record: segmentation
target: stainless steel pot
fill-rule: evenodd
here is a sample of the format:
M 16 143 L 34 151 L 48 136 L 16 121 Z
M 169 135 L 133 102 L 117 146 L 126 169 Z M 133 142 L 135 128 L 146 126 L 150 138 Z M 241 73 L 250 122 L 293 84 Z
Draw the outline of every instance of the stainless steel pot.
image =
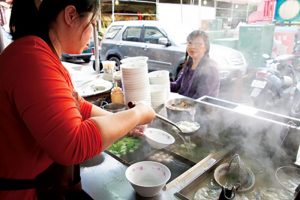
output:
M 123 104 L 114 103 L 111 103 L 107 104 L 101 107 L 106 110 L 114 113 L 128 109 L 127 108 L 127 106 Z
M 176 98 L 168 100 L 165 104 L 167 112 L 168 119 L 169 119 L 175 122 L 182 121 L 194 121 L 193 117 L 194 118 L 195 117 L 197 106 L 197 102 L 194 100 L 189 98 L 183 97 L 181 98 Z

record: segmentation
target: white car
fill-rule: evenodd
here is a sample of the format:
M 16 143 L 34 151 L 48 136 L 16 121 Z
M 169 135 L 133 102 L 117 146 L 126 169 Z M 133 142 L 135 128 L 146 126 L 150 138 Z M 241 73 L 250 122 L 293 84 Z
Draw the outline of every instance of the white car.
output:
M 186 49 L 186 40 L 187 34 L 184 35 L 184 39 L 182 40 L 183 37 L 176 39 L 176 36 L 182 36 L 179 31 L 176 32 L 172 31 L 166 31 L 166 29 L 160 25 L 158 21 L 138 21 L 117 21 L 112 23 L 108 28 L 100 45 L 101 45 L 100 56 L 101 60 L 115 60 L 118 67 L 121 59 L 134 56 L 148 56 L 148 65 L 149 71 L 160 70 L 168 70 L 170 73 L 170 77 L 174 79 L 181 68 L 184 61 Z M 221 82 L 230 81 L 238 76 L 244 75 L 247 70 L 247 63 L 242 53 L 231 48 L 219 45 L 211 44 L 210 57 L 214 59 L 219 65 L 219 69 Z
M 6 47 L 12 42 L 12 38 L 10 34 L 9 33 L 5 31 L 3 27 L 0 27 L 2 36 L 3 42 L 4 47 Z

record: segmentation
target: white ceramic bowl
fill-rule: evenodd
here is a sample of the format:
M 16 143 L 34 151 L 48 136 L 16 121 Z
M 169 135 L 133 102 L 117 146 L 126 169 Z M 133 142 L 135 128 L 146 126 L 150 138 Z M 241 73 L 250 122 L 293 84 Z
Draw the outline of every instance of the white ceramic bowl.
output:
M 149 73 L 148 72 L 149 80 L 150 84 L 167 84 L 169 88 L 170 86 L 169 87 L 170 83 L 169 76 L 169 71 L 165 70 L 156 70 L 158 71 L 153 71 Z
M 144 197 L 151 197 L 155 196 L 160 193 L 160 192 L 171 176 L 171 173 L 168 167 L 158 162 L 148 161 L 142 161 L 131 165 L 127 169 L 125 173 L 127 179 L 131 184 L 135 191 L 140 195 Z
M 152 147 L 158 149 L 164 148 L 171 144 L 173 144 L 175 141 L 174 137 L 168 133 L 162 130 L 154 128 L 147 128 L 144 133 L 145 137 L 146 135 L 146 140 L 149 144 Z

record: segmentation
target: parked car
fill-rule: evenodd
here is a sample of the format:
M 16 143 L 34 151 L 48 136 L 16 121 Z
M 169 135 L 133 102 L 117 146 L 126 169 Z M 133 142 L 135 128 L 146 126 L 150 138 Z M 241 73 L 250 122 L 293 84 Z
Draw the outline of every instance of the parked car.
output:
M 62 60 L 65 61 L 71 62 L 73 61 L 78 62 L 80 60 L 84 61 L 85 63 L 89 63 L 93 54 L 94 54 L 94 42 L 90 41 L 88 46 L 85 48 L 81 54 L 69 54 L 63 53 L 62 56 Z
M 2 25 L 0 28 L 0 29 L 2 36 L 3 47 L 5 48 L 6 47 L 12 42 L 12 37 L 9 32 L 6 31 Z
M 157 21 L 138 20 L 140 21 L 117 21 L 112 23 L 108 28 L 100 44 L 100 56 L 101 60 L 114 60 L 117 64 L 117 69 L 120 65 L 120 60 L 127 57 L 138 56 L 148 56 L 148 65 L 149 71 L 160 70 L 168 70 L 170 73 L 170 77 L 174 79 L 180 70 L 184 61 L 186 49 L 186 38 L 187 34 L 184 35 L 184 39 L 175 36 L 178 36 L 180 31 L 168 31 Z M 231 48 L 219 45 L 211 44 L 210 56 L 219 64 L 219 68 L 220 76 L 222 81 L 229 81 L 238 76 L 246 74 L 247 68 L 246 61 L 242 53 Z

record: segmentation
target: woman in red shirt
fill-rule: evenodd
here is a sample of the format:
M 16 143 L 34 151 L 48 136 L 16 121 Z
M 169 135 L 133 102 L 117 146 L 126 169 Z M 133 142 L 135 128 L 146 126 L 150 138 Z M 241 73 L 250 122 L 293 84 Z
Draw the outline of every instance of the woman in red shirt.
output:
M 63 183 L 61 188 L 56 186 L 71 169 L 71 176 L 67 176 L 67 184 L 76 184 L 80 180 L 73 171 L 79 168 L 63 167 L 78 164 L 98 154 L 138 125 L 149 123 L 155 116 L 153 109 L 143 104 L 137 104 L 134 108 L 113 114 L 103 110 L 89 103 L 79 96 L 72 85 L 69 74 L 60 61 L 60 57 L 63 52 L 71 54 L 80 53 L 88 42 L 99 6 L 98 0 L 44 0 L 40 2 L 33 0 L 14 0 L 11 14 L 10 27 L 14 42 L 6 48 L 0 56 L 0 187 L 0 199 L 55 199 L 64 198 L 65 188 L 70 186 Z

